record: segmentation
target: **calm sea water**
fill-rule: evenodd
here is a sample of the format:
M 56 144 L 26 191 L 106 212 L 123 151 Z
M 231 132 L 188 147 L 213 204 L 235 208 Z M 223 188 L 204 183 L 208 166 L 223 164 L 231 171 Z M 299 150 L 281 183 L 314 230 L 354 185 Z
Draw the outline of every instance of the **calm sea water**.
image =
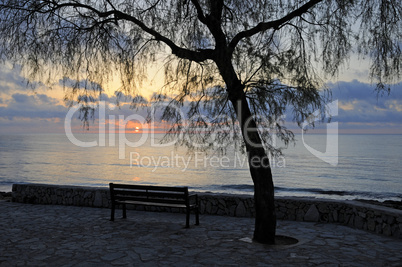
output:
M 0 191 L 11 191 L 12 183 L 39 183 L 107 187 L 109 182 L 115 182 L 162 185 L 185 185 L 196 191 L 207 191 L 223 193 L 252 194 L 253 190 L 252 182 L 244 155 L 228 150 L 227 155 L 203 154 L 187 154 L 185 149 L 175 149 L 171 146 L 157 147 L 158 141 L 140 134 L 125 135 L 130 145 L 118 145 L 125 140 L 117 134 L 109 143 L 109 137 L 102 138 L 95 134 L 75 134 L 76 139 L 86 143 L 97 142 L 96 146 L 86 148 L 74 145 L 64 134 L 33 135 L 0 135 Z M 303 142 L 300 135 L 296 145 L 285 149 L 283 157 L 272 159 L 272 167 L 277 196 L 297 196 L 320 197 L 339 199 L 352 199 L 357 198 L 383 200 L 402 200 L 402 135 L 340 135 L 338 141 L 338 153 L 329 156 L 337 158 L 337 166 L 326 163 L 314 152 L 308 151 L 307 146 L 323 153 L 329 150 L 325 135 L 306 135 Z M 162 136 L 156 136 L 156 140 Z M 104 139 L 105 145 L 101 144 Z

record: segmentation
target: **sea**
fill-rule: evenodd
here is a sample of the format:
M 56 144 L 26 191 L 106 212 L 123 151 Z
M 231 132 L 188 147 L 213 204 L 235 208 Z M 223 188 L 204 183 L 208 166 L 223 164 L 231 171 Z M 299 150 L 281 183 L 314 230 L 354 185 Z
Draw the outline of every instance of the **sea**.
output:
M 167 144 L 160 144 L 163 135 L 138 133 L 101 135 L 92 133 L 81 133 L 77 134 L 30 134 L 0 135 L 0 191 L 10 192 L 13 183 L 34 183 L 102 187 L 108 187 L 109 182 L 173 186 L 188 186 L 191 191 L 253 195 L 253 185 L 246 155 L 236 150 L 230 145 L 226 145 L 224 153 L 213 150 L 206 152 L 189 151 L 185 148 L 175 146 L 174 140 Z M 387 200 L 402 201 L 402 135 L 353 135 L 341 134 L 330 138 L 323 134 L 297 134 L 295 143 L 282 150 L 283 154 L 276 157 L 270 157 L 270 165 L 272 169 L 276 196 L 291 196 L 336 199 L 365 199 L 382 201 Z

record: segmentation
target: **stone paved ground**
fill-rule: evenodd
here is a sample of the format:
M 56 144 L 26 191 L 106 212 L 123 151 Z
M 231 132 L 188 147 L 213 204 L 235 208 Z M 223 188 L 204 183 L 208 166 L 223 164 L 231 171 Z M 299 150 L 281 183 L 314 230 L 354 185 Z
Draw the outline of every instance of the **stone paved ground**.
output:
M 270 246 L 248 242 L 252 235 L 253 219 L 204 215 L 200 217 L 201 226 L 193 226 L 189 229 L 184 229 L 185 214 L 146 212 L 128 210 L 128 219 L 120 219 L 120 209 L 115 223 L 109 221 L 109 210 L 85 207 L 33 205 L 7 202 L 2 201 L 0 205 L 0 266 L 155 266 L 402 266 L 402 241 L 334 224 L 324 224 L 283 221 L 278 221 L 278 234 L 299 238 L 299 243 L 292 246 Z

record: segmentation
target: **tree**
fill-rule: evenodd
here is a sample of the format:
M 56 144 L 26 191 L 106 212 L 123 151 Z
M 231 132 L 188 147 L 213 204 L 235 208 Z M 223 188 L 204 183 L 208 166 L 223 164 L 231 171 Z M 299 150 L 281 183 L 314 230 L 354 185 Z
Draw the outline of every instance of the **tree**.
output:
M 232 138 L 240 137 L 247 152 L 251 175 L 254 183 L 254 193 L 256 214 L 254 240 L 264 243 L 274 243 L 276 224 L 274 200 L 274 188 L 268 156 L 269 151 L 278 152 L 268 143 L 275 134 L 286 143 L 293 140 L 293 134 L 279 122 L 286 110 L 291 110 L 296 122 L 302 123 L 312 111 L 323 108 L 328 98 L 323 94 L 324 78 L 336 76 L 353 52 L 371 60 L 371 77 L 376 81 L 379 92 L 388 91 L 391 83 L 400 78 L 401 57 L 402 5 L 398 0 L 279 0 L 266 1 L 232 0 L 144 0 L 140 1 L 114 0 L 97 1 L 93 0 L 2 0 L 0 6 L 0 58 L 22 65 L 27 76 L 33 81 L 39 80 L 50 86 L 57 74 L 77 81 L 65 99 L 74 99 L 83 105 L 84 117 L 88 114 L 88 103 L 95 100 L 102 91 L 102 86 L 118 72 L 122 86 L 121 91 L 136 96 L 149 66 L 163 62 L 166 81 L 163 93 L 155 94 L 154 101 L 166 101 L 166 92 L 170 92 L 170 106 L 165 107 L 163 117 L 173 121 L 172 132 L 181 131 L 184 119 L 190 120 L 190 128 L 203 128 L 214 129 L 224 126 L 232 130 Z M 203 141 L 213 137 L 219 142 L 228 138 L 228 130 L 213 134 L 204 130 Z M 180 117 L 172 105 L 182 106 L 190 101 L 187 119 Z M 87 82 L 84 87 L 80 82 L 84 77 Z M 211 120 L 206 121 L 203 114 L 207 114 Z M 133 100 L 143 100 L 140 96 Z M 218 115 L 227 113 L 229 117 Z M 239 127 L 241 134 L 235 132 Z

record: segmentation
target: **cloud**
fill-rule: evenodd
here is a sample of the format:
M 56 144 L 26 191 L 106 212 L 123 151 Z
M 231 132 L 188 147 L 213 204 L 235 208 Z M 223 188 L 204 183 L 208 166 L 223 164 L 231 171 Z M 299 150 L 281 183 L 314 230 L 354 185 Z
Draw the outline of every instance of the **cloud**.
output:
M 1 105 L 0 108 L 0 133 L 49 133 L 62 132 L 63 126 L 64 118 L 68 110 L 65 106 L 60 104 L 58 99 L 53 98 L 43 94 L 32 94 L 32 92 L 25 93 L 15 93 L 10 96 L 3 96 L 0 100 Z
M 389 96 L 378 96 L 375 90 L 375 86 L 355 80 L 350 82 L 339 82 L 335 84 L 330 84 L 333 95 L 333 99 L 339 101 L 339 114 L 337 118 L 338 122 L 357 123 L 398 123 L 402 122 L 402 84 L 394 86 Z
M 0 117 L 0 134 L 28 133 L 64 133 L 64 125 L 62 121 L 58 118 L 22 118 L 14 117 L 11 119 L 3 117 Z
M 63 129 L 63 125 L 68 109 L 62 102 L 61 99 L 50 97 L 46 91 L 43 92 L 39 90 L 33 91 L 26 85 L 26 81 L 20 74 L 18 69 L 13 69 L 0 64 L 0 132 L 4 132 L 7 129 L 20 129 L 19 131 L 26 132 L 26 129 L 32 129 L 36 127 L 37 130 L 53 127 Z M 341 127 L 351 127 L 363 129 L 371 128 L 376 129 L 382 127 L 397 127 L 402 128 L 402 84 L 398 84 L 393 87 L 389 96 L 378 96 L 375 90 L 375 85 L 361 82 L 357 80 L 353 80 L 348 82 L 343 81 L 334 83 L 329 83 L 328 86 L 332 90 L 333 100 L 338 100 L 338 116 L 334 117 L 332 121 L 337 121 Z M 112 118 L 118 121 L 120 114 L 123 119 L 135 114 L 145 117 L 148 114 L 143 110 L 133 110 L 129 108 L 132 101 L 131 97 L 124 94 L 120 95 L 116 94 L 109 96 L 102 91 L 99 99 L 108 103 L 106 110 L 106 119 Z M 76 81 L 69 79 L 65 79 L 65 86 L 72 86 L 75 82 L 82 88 L 85 84 L 86 80 Z M 114 106 L 119 99 L 120 107 Z M 73 116 L 78 118 L 78 112 Z
M 10 100 L 6 101 L 2 101 L 8 105 L 0 107 L 0 117 L 5 117 L 11 120 L 18 118 L 64 118 L 68 110 L 64 105 L 59 104 L 59 100 L 56 99 L 43 94 L 34 94 L 32 95 L 28 94 L 16 93 L 12 95 Z
M 369 101 L 373 103 L 377 102 L 377 100 L 385 99 L 389 99 L 389 98 L 402 100 L 402 83 L 396 84 L 391 87 L 391 91 L 389 96 L 378 96 L 375 90 L 376 86 L 368 83 L 364 83 L 357 80 L 355 80 L 348 82 L 342 81 L 335 83 L 330 83 L 326 85 L 332 90 L 333 97 L 342 100 L 350 100 L 354 99 L 363 100 Z
M 18 67 L 12 68 L 3 64 L 0 64 L 0 93 L 4 93 L 15 92 L 16 90 L 21 91 L 26 91 L 29 89 L 26 85 L 26 79 L 23 78 L 20 74 L 20 70 Z
M 60 100 L 49 96 L 45 94 L 35 94 L 31 92 L 22 93 L 18 92 L 6 97 L 0 96 L 0 103 L 4 103 L 0 107 L 0 133 L 37 132 L 55 132 L 64 133 L 64 122 L 69 110 L 65 105 L 61 104 Z M 104 101 L 106 104 L 104 118 L 108 120 L 122 121 L 127 119 L 131 119 L 135 121 L 144 121 L 148 113 L 144 110 L 133 110 L 129 108 L 130 104 L 122 104 L 119 108 L 112 104 L 113 102 Z M 72 123 L 81 132 L 83 125 L 79 118 L 79 112 L 75 112 L 72 117 L 73 119 Z M 90 119 L 90 131 L 97 131 L 99 114 L 100 108 L 95 113 L 95 120 Z M 114 97 L 109 97 L 104 94 L 102 100 L 114 100 Z M 131 122 L 125 122 L 128 124 Z
M 29 101 L 29 96 L 28 96 L 24 94 L 23 94 L 15 93 L 17 94 L 13 94 L 12 97 L 16 103 L 28 103 Z
M 110 102 L 113 103 L 113 101 L 107 94 L 103 94 L 103 92 L 100 96 L 100 101 Z

